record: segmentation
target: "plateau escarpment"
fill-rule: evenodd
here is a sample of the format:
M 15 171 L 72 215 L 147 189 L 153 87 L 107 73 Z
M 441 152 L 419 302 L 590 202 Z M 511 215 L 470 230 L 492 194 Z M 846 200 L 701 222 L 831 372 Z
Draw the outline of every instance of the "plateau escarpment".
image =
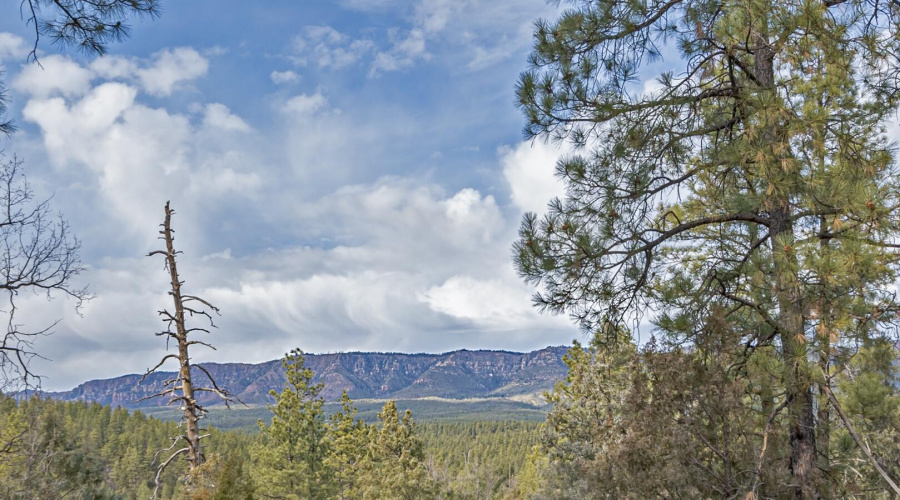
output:
M 325 383 L 323 395 L 327 401 L 337 401 L 345 390 L 352 399 L 415 399 L 433 397 L 453 399 L 536 396 L 549 389 L 567 372 L 562 359 L 567 347 L 549 347 L 528 353 L 459 350 L 442 354 L 356 353 L 306 354 L 306 365 L 316 373 L 314 381 Z M 163 383 L 175 374 L 171 372 L 159 372 L 149 376 L 140 384 L 141 376 L 136 374 L 86 382 L 69 391 L 43 393 L 49 397 L 61 400 L 94 402 L 130 408 L 142 408 L 166 405 L 165 397 L 142 401 L 138 400 L 163 390 Z M 249 405 L 270 403 L 270 389 L 280 390 L 286 378 L 280 360 L 257 364 L 233 363 L 202 363 L 219 385 L 226 388 Z M 209 405 L 218 404 L 217 395 L 201 394 L 199 403 Z M 192 375 L 201 385 L 208 377 L 197 369 Z

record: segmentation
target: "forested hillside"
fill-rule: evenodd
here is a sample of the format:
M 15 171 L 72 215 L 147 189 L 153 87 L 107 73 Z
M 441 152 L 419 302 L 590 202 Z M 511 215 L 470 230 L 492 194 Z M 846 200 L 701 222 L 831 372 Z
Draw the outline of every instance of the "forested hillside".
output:
M 174 462 L 159 475 L 158 499 L 234 499 L 267 498 L 266 491 L 305 492 L 300 498 L 390 498 L 394 488 L 411 488 L 410 493 L 395 498 L 442 498 L 481 499 L 501 498 L 511 493 L 517 475 L 538 438 L 538 423 L 515 421 L 446 421 L 422 425 L 413 423 L 411 413 L 399 411 L 392 401 L 384 405 L 372 425 L 357 419 L 353 403 L 346 397 L 334 413 L 324 411 L 323 401 L 317 396 L 294 401 L 292 407 L 281 391 L 273 413 L 268 413 L 256 431 L 212 431 L 204 441 L 206 461 L 201 468 L 189 473 L 186 462 Z M 3 458 L 0 462 L 0 499 L 65 498 L 148 499 L 153 493 L 161 454 L 182 431 L 175 422 L 164 422 L 139 412 L 92 403 L 55 401 L 35 397 L 18 402 L 8 397 L 0 401 L 0 443 L 3 447 Z M 301 441 L 293 443 L 292 459 L 285 462 L 283 423 L 294 421 L 303 430 Z M 314 459 L 315 481 L 302 485 L 291 481 L 310 476 L 309 466 L 298 466 L 299 459 Z M 318 436 L 318 441 L 309 442 L 310 436 Z

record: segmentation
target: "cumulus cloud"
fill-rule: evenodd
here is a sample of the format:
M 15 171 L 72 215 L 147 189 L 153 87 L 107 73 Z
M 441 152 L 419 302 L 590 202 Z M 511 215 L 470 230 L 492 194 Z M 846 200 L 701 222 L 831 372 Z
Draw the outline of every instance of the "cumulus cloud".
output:
M 69 59 L 58 55 L 49 55 L 41 58 L 41 65 L 33 64 L 24 65 L 22 69 L 14 79 L 12 87 L 17 91 L 34 97 L 43 98 L 53 95 L 59 95 L 70 97 L 82 95 L 89 90 L 94 74 L 89 70 Z
M 205 105 L 203 123 L 208 127 L 227 131 L 248 132 L 251 130 L 250 126 L 242 119 L 230 111 L 228 107 L 220 103 L 212 103 Z
M 531 291 L 514 277 L 484 279 L 468 276 L 453 276 L 441 284 L 430 288 L 419 295 L 420 299 L 427 303 L 433 310 L 461 320 L 469 321 L 479 329 L 498 329 L 506 331 L 516 328 L 532 328 L 537 324 L 543 323 L 549 327 L 559 327 L 560 323 L 556 318 L 541 316 L 530 304 Z
M 22 37 L 6 32 L 0 32 L 0 61 L 9 60 L 22 60 L 26 58 L 31 49 Z
M 376 183 L 348 186 L 315 198 L 300 200 L 296 208 L 297 225 L 314 233 L 324 231 L 346 241 L 329 247 L 290 246 L 278 249 L 262 249 L 237 257 L 228 248 L 211 255 L 183 254 L 180 266 L 188 290 L 213 302 L 223 312 L 210 339 L 219 347 L 215 354 L 198 351 L 197 360 L 256 362 L 276 358 L 296 345 L 309 351 L 364 350 L 440 351 L 456 348 L 516 348 L 567 342 L 575 333 L 564 318 L 540 317 L 530 306 L 528 289 L 514 275 L 507 255 L 511 231 L 493 197 L 468 188 L 449 194 L 436 185 L 386 177 Z M 116 352 L 116 362 L 91 370 L 92 376 L 112 376 L 150 365 L 164 348 L 153 335 L 156 309 L 167 305 L 165 274 L 151 259 L 122 258 L 107 261 L 91 274 L 92 282 L 101 292 L 78 319 L 59 304 L 35 303 L 44 313 L 66 316 L 55 338 L 57 345 L 47 351 L 55 360 L 55 373 L 78 372 L 98 358 L 67 353 L 62 346 L 78 353 L 89 345 L 105 352 Z M 180 215 L 175 222 L 181 233 L 192 228 Z
M 155 237 L 142 229 L 157 226 L 161 205 L 170 199 L 202 205 L 219 196 L 252 196 L 259 183 L 258 174 L 247 171 L 252 167 L 234 141 L 225 140 L 222 132 L 250 133 L 253 129 L 221 103 L 209 103 L 203 107 L 201 125 L 194 124 L 189 115 L 146 106 L 138 98 L 141 93 L 155 93 L 170 86 L 172 91 L 186 73 L 170 70 L 178 65 L 174 60 L 191 60 L 194 55 L 180 56 L 192 52 L 175 50 L 158 53 L 150 62 L 117 58 L 101 58 L 86 67 L 60 56 L 49 56 L 43 59 L 44 70 L 34 66 L 25 66 L 14 80 L 15 88 L 30 96 L 22 112 L 23 119 L 37 125 L 47 158 L 57 169 L 88 173 L 81 178 L 97 191 L 97 200 L 119 226 L 117 239 L 143 234 L 140 243 Z M 141 77 L 167 66 L 168 75 L 147 87 Z M 49 78 L 34 71 L 44 71 L 67 77 Z M 105 80 L 93 85 L 91 80 Z
M 101 195 L 113 210 L 113 214 L 130 227 L 129 233 L 154 223 L 158 216 L 160 203 L 165 201 L 165 193 L 181 183 L 177 178 L 183 176 L 185 171 L 185 153 L 191 133 L 187 117 L 171 114 L 164 110 L 148 108 L 135 102 L 136 89 L 121 83 L 104 83 L 88 92 L 82 99 L 69 103 L 60 98 L 29 101 L 23 112 L 23 118 L 40 126 L 49 159 L 60 167 L 87 168 L 96 178 Z
M 509 186 L 512 203 L 522 211 L 541 213 L 545 211 L 549 201 L 556 197 L 561 197 L 565 194 L 563 185 L 560 180 L 555 177 L 555 167 L 558 159 L 569 151 L 541 141 L 525 141 L 513 147 L 505 146 L 498 150 L 503 175 Z
M 137 83 L 145 93 L 156 96 L 169 96 L 177 86 L 205 75 L 208 69 L 208 60 L 192 48 L 181 47 L 173 49 L 161 51 L 153 55 L 150 61 L 114 56 L 97 58 L 86 67 L 66 57 L 59 55 L 41 56 L 40 65 L 32 64 L 24 65 L 13 81 L 13 88 L 22 93 L 33 97 L 42 98 L 55 95 L 70 97 L 80 96 L 87 92 L 95 79 L 114 80 Z
M 96 59 L 92 61 L 89 67 L 95 73 L 97 77 L 108 80 L 117 79 L 130 79 L 136 74 L 139 68 L 138 64 L 135 60 L 119 56 L 104 56 Z
M 136 74 L 141 83 L 144 90 L 153 95 L 167 96 L 171 94 L 176 85 L 201 77 L 208 71 L 209 61 L 194 49 L 189 47 L 180 47 L 161 51 L 153 55 L 153 62 L 150 66 L 136 70 Z
M 67 214 L 86 241 L 94 241 L 87 278 L 97 296 L 78 317 L 64 301 L 27 300 L 21 317 L 29 323 L 59 317 L 64 319 L 53 338 L 36 347 L 54 361 L 35 368 L 54 377 L 47 387 L 63 389 L 82 379 L 133 372 L 152 365 L 165 347 L 152 333 L 160 328 L 156 311 L 168 303 L 166 277 L 158 261 L 138 257 L 157 247 L 156 233 L 166 199 L 174 203 L 183 277 L 190 292 L 210 299 L 224 312 L 211 339 L 220 349 L 213 353 L 197 352 L 198 360 L 255 362 L 275 358 L 297 345 L 309 351 L 370 350 L 442 351 L 461 347 L 527 349 L 568 342 L 575 331 L 564 318 L 541 317 L 530 307 L 529 290 L 515 275 L 509 257 L 518 215 L 509 215 L 505 188 L 468 185 L 449 187 L 430 177 L 380 167 L 424 160 L 401 156 L 397 144 L 422 135 L 421 124 L 399 113 L 390 113 L 391 127 L 384 127 L 384 110 L 337 109 L 340 96 L 323 90 L 270 96 L 272 127 L 264 130 L 256 114 L 251 128 L 232 102 L 201 102 L 185 112 L 176 103 L 197 100 L 185 83 L 204 75 L 209 65 L 189 66 L 195 55 L 177 56 L 175 48 L 146 59 L 109 57 L 82 64 L 63 58 L 56 62 L 87 80 L 25 93 L 23 120 L 34 125 L 41 150 L 57 176 L 78 179 L 77 193 L 55 197 L 53 206 Z M 545 172 L 552 172 L 555 153 L 521 145 L 486 154 L 496 174 L 502 171 L 516 208 L 528 209 L 552 197 Z M 141 77 L 154 68 L 169 76 L 153 79 Z M 322 41 L 338 36 L 322 31 Z

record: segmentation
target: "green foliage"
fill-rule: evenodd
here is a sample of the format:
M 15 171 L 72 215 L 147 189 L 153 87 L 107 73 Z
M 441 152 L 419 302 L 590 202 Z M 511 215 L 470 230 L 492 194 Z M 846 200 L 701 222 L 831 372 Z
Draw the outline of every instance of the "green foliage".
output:
M 224 458 L 218 454 L 214 454 L 197 469 L 189 474 L 189 479 L 182 497 L 186 500 L 254 500 L 254 486 L 249 474 L 245 471 L 243 457 L 233 453 Z
M 365 460 L 367 443 L 369 436 L 369 426 L 356 417 L 357 411 L 345 390 L 342 395 L 341 402 L 341 410 L 331 415 L 326 437 L 328 444 L 329 453 L 323 464 L 332 471 L 334 484 L 335 498 L 340 500 L 360 498 L 359 479 L 362 464 Z
M 23 5 L 27 4 L 27 10 L 31 15 L 27 20 L 36 30 L 36 37 L 43 36 L 49 37 L 53 43 L 64 46 L 74 47 L 84 52 L 95 54 L 105 54 L 108 43 L 120 41 L 129 36 L 130 28 L 127 22 L 130 16 L 147 17 L 157 17 L 160 12 L 160 2 L 156 0 L 111 0 L 97 1 L 75 0 L 24 0 Z M 36 53 L 31 53 L 32 57 L 36 58 Z M 35 49 L 38 43 L 36 38 Z
M 324 385 L 310 383 L 314 374 L 305 364 L 302 351 L 294 349 L 282 361 L 287 379 L 281 392 L 271 391 L 276 403 L 268 408 L 274 413 L 269 426 L 259 422 L 262 438 L 251 450 L 252 462 L 251 470 L 261 496 L 288 499 L 321 499 L 328 498 L 331 485 L 331 470 L 325 464 L 325 459 L 328 455 L 328 443 L 325 438 L 327 431 L 323 409 L 324 401 L 320 394 Z
M 843 368 L 837 381 L 837 397 L 856 430 L 864 436 L 865 444 L 878 457 L 880 464 L 896 482 L 900 475 L 900 396 L 897 389 L 898 369 L 896 363 L 897 349 L 887 342 L 877 342 L 862 348 Z M 839 476 L 857 477 L 849 481 L 842 481 L 841 488 L 836 491 L 843 495 L 864 497 L 871 484 L 879 484 L 882 480 L 869 463 L 860 464 L 858 448 L 845 428 L 839 427 L 834 432 L 831 454 L 844 459 L 832 461 L 829 473 Z
M 421 433 L 425 446 L 428 465 L 433 477 L 445 486 L 449 498 L 460 499 L 478 499 L 501 498 L 518 482 L 518 477 L 530 450 L 538 441 L 540 423 L 528 421 L 494 421 L 431 422 L 421 426 Z
M 504 399 L 472 400 L 450 400 L 422 399 L 420 400 L 395 400 L 399 411 L 410 409 L 419 423 L 444 422 L 449 423 L 495 421 L 512 421 L 538 423 L 544 421 L 550 406 L 544 405 L 538 406 L 523 402 Z M 236 430 L 250 433 L 259 431 L 258 423 L 261 418 L 267 421 L 272 417 L 270 411 L 264 407 L 248 407 L 233 406 L 229 409 L 223 406 L 211 406 L 204 422 L 209 426 L 222 430 Z M 357 410 L 357 418 L 368 423 L 377 423 L 377 416 L 384 404 L 384 400 L 356 400 L 353 405 Z M 181 417 L 166 407 L 140 408 L 143 413 L 165 421 L 177 421 Z M 327 416 L 342 411 L 342 403 L 326 401 L 322 408 Z
M 341 410 L 327 418 L 324 440 L 329 451 L 324 460 L 328 481 L 319 491 L 327 491 L 325 498 L 346 500 L 363 498 L 362 485 L 369 491 L 368 498 L 378 498 L 398 483 L 410 485 L 425 477 L 421 491 L 407 492 L 413 498 L 440 498 L 462 500 L 500 499 L 518 482 L 517 476 L 531 447 L 538 441 L 538 423 L 526 421 L 437 421 L 417 426 L 394 405 L 395 411 L 380 412 L 383 419 L 373 426 L 361 420 L 352 401 L 343 397 Z M 66 484 L 78 491 L 90 491 L 102 498 L 145 500 L 152 492 L 156 451 L 170 444 L 170 437 L 177 432 L 176 424 L 147 417 L 142 413 L 83 403 L 67 403 L 34 399 L 18 404 L 8 397 L 0 400 L 0 486 L 21 485 L 26 473 L 36 482 L 38 476 L 27 466 L 24 443 L 42 439 L 46 429 L 32 426 L 32 422 L 45 419 L 53 425 L 64 424 L 44 439 L 54 456 L 66 456 L 69 463 L 78 464 L 78 470 Z M 250 459 L 250 449 L 257 455 L 266 438 L 263 433 L 222 432 L 212 429 L 208 460 L 188 478 L 187 464 L 177 463 L 163 475 L 162 499 L 209 500 L 268 498 L 255 487 L 260 483 Z M 0 498 L 15 498 L 10 490 L 0 494 Z
M 73 498 L 96 499 L 110 498 L 112 492 L 105 486 L 101 463 L 83 447 L 78 445 L 66 425 L 65 416 L 54 406 L 43 408 L 39 399 L 28 404 L 24 404 L 14 412 L 4 415 L 6 449 L 0 467 L 0 488 L 3 498 L 16 499 L 47 498 Z
M 172 435 L 177 434 L 177 425 L 146 417 L 140 412 L 130 413 L 124 409 L 85 403 L 65 403 L 35 398 L 20 402 L 0 397 L 0 498 L 112 498 L 128 500 L 145 500 L 150 497 L 156 470 L 156 452 L 170 444 Z M 243 460 L 254 437 L 237 433 L 220 433 L 213 428 L 214 440 L 208 449 L 215 456 L 222 456 L 226 460 Z M 187 471 L 183 462 L 174 465 L 162 475 L 163 489 L 161 498 L 168 499 L 187 494 L 182 480 Z M 60 492 L 69 492 L 67 497 Z
M 551 498 L 565 499 L 673 497 L 680 498 L 713 498 L 735 491 L 752 491 L 761 476 L 767 485 L 789 485 L 789 478 L 773 476 L 781 469 L 767 464 L 759 471 L 756 450 L 738 445 L 757 434 L 757 411 L 747 404 L 745 383 L 728 376 L 726 368 L 701 352 L 659 351 L 653 341 L 640 350 L 625 338 L 613 345 L 600 348 L 596 343 L 587 349 L 576 343 L 566 358 L 570 372 L 548 397 L 555 405 L 543 429 L 539 452 L 532 460 L 543 460 L 542 472 L 533 464 L 528 485 Z M 790 493 L 776 487 L 766 491 L 777 496 Z
M 362 474 L 359 481 L 363 500 L 408 500 L 437 498 L 438 486 L 431 478 L 425 464 L 424 444 L 417 434 L 412 414 L 408 409 L 401 418 L 394 401 L 388 401 L 380 414 L 378 426 L 369 430 L 370 439 L 368 453 L 362 465 Z
M 747 379 L 759 381 L 778 377 L 769 370 L 775 357 L 760 353 L 744 377 L 728 372 L 731 367 L 704 351 L 659 350 L 652 341 L 639 350 L 631 341 L 621 339 L 615 346 L 594 344 L 586 348 L 576 343 L 565 358 L 570 372 L 547 397 L 555 404 L 541 432 L 540 442 L 511 489 L 508 498 L 598 499 L 613 498 L 716 498 L 733 491 L 756 491 L 760 498 L 792 497 L 791 476 L 780 464 L 791 459 L 782 400 L 777 406 L 765 405 L 767 384 L 753 385 Z M 859 350 L 850 365 L 834 374 L 839 403 L 892 477 L 900 477 L 900 449 L 897 445 L 900 426 L 900 393 L 897 388 L 896 348 L 881 341 Z M 828 444 L 819 443 L 829 453 L 821 460 L 832 481 L 823 485 L 825 498 L 890 498 L 874 492 L 883 490 L 882 479 L 864 458 L 844 426 L 833 422 Z M 819 417 L 833 421 L 835 417 L 820 413 Z
M 900 310 L 894 291 L 900 260 L 895 241 L 900 232 L 900 177 L 886 129 L 900 104 L 898 10 L 879 1 L 739 0 L 573 0 L 557 20 L 537 23 L 530 69 L 522 75 L 517 91 L 528 136 L 573 143 L 576 153 L 560 161 L 556 171 L 566 186 L 566 197 L 552 201 L 544 218 L 526 214 L 515 249 L 519 273 L 541 289 L 535 300 L 544 310 L 569 314 L 605 345 L 615 344 L 621 327 L 652 311 L 658 343 L 618 372 L 603 375 L 620 399 L 572 383 L 563 389 L 547 425 L 561 434 L 549 457 L 562 463 L 584 456 L 586 491 L 573 482 L 572 497 L 619 483 L 615 496 L 834 496 L 887 488 L 891 480 L 874 473 L 873 459 L 845 445 L 844 424 L 827 394 L 835 386 L 872 432 L 883 427 L 894 393 L 883 368 L 853 360 L 872 345 L 888 344 Z M 653 90 L 638 89 L 636 76 L 665 51 L 679 50 L 678 69 L 660 76 Z M 638 414 L 662 430 L 690 429 L 678 434 L 638 432 L 629 420 Z M 596 418 L 633 433 L 604 435 Z M 648 468 L 644 478 L 628 481 L 628 471 L 637 471 L 627 459 Z M 845 382 L 855 365 L 860 370 L 852 387 Z M 689 376 L 668 368 L 678 362 Z M 607 480 L 606 466 L 619 472 Z

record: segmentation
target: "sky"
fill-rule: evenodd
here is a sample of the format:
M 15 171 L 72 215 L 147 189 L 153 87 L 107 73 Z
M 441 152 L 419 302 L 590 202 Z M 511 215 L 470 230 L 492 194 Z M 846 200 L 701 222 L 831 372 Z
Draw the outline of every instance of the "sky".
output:
M 204 297 L 222 310 L 215 331 L 199 339 L 214 343 L 218 351 L 195 349 L 195 361 L 252 362 L 276 359 L 295 346 L 313 353 L 348 351 L 441 352 L 463 348 L 525 351 L 569 342 L 582 336 L 568 318 L 542 315 L 530 304 L 533 290 L 516 275 L 510 252 L 523 212 L 540 211 L 563 190 L 552 174 L 560 150 L 543 142 L 523 141 L 523 118 L 515 106 L 514 84 L 526 65 L 534 20 L 554 17 L 556 7 L 539 0 L 344 0 L 241 2 L 230 0 L 166 1 L 158 20 L 133 22 L 132 36 L 99 59 L 41 44 L 38 65 L 25 61 L 34 36 L 20 16 L 18 1 L 0 6 L 0 63 L 11 99 L 10 114 L 20 131 L 0 143 L 5 156 L 18 155 L 39 198 L 51 198 L 51 207 L 64 215 L 81 241 L 85 273 L 79 278 L 96 296 L 77 313 L 71 300 L 24 294 L 16 321 L 36 330 L 61 319 L 52 336 L 38 339 L 34 350 L 48 359 L 31 363 L 47 390 L 64 390 L 91 379 L 143 372 L 167 352 L 157 311 L 168 305 L 168 282 L 162 259 L 145 256 L 162 245 L 157 239 L 165 202 L 171 200 L 185 293 Z

